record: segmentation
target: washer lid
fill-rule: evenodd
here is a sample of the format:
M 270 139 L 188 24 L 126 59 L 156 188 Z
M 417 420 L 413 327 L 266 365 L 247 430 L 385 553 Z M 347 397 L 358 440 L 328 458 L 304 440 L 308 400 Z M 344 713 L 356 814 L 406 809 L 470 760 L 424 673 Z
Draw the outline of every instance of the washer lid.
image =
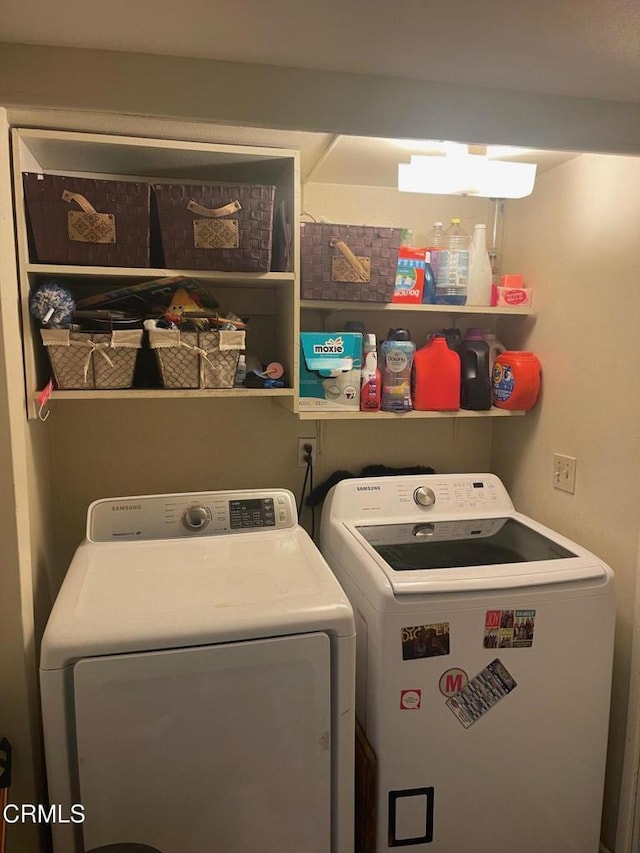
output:
M 354 634 L 353 615 L 347 598 L 313 542 L 300 526 L 286 529 L 177 540 L 96 543 L 85 541 L 77 550 L 52 611 L 42 643 L 41 669 L 57 669 L 80 657 L 225 642 L 322 630 L 342 637 Z
M 344 525 L 344 529 L 352 535 L 346 538 L 359 556 L 347 568 L 350 574 L 359 574 L 358 586 L 382 572 L 395 594 L 408 594 L 498 589 L 554 584 L 608 577 L 608 570 L 596 557 L 569 540 L 518 513 L 512 513 L 507 516 L 426 521 L 408 524 Z

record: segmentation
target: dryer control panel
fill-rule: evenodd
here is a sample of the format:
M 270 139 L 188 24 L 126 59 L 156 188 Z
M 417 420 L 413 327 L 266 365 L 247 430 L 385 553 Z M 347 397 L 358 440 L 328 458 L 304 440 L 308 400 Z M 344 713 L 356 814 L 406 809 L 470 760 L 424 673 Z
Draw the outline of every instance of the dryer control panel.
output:
M 257 532 L 294 527 L 297 523 L 297 511 L 294 497 L 290 491 L 283 490 L 250 490 L 142 496 L 100 500 L 95 502 L 89 507 L 87 523 L 87 539 L 96 542 L 146 540 L 230 534 L 252 531 Z

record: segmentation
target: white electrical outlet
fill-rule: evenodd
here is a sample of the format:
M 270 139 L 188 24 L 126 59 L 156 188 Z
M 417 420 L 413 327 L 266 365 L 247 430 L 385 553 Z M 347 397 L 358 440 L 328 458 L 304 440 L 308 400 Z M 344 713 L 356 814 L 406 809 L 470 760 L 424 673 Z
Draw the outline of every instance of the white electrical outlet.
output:
M 576 466 L 577 460 L 573 457 L 555 453 L 553 459 L 553 487 L 557 489 L 566 491 L 570 493 L 575 493 Z
M 316 465 L 317 443 L 317 438 L 298 438 L 298 450 L 297 455 L 298 463 L 298 467 L 302 468 L 306 467 L 307 463 L 305 458 L 306 454 L 305 445 L 311 446 L 311 460 L 313 465 Z

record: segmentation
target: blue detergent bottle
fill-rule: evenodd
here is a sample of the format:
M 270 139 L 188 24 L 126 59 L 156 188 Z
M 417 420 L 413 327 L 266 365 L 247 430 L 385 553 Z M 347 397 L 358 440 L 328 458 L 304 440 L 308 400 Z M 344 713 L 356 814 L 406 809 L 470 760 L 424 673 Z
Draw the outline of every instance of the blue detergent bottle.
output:
M 399 329 L 390 329 L 386 340 L 381 344 L 382 367 L 382 392 L 381 407 L 382 411 L 399 413 L 412 411 L 411 388 L 411 372 L 416 348 L 408 329 Z

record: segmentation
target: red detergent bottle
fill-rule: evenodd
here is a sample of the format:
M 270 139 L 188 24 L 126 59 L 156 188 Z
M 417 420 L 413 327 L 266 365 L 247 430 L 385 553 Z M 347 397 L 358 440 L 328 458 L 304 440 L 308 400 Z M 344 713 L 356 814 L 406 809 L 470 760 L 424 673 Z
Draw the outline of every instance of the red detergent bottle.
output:
M 497 356 L 494 364 L 492 380 L 492 388 L 493 402 L 496 407 L 513 410 L 526 411 L 534 407 L 537 401 L 541 385 L 541 364 L 537 357 L 531 352 L 519 351 L 506 351 Z
M 424 347 L 418 350 L 414 356 L 413 373 L 413 409 L 420 411 L 441 411 L 458 410 L 460 405 L 460 389 L 461 373 L 460 358 L 458 353 L 449 348 L 446 337 L 442 335 L 433 335 Z

